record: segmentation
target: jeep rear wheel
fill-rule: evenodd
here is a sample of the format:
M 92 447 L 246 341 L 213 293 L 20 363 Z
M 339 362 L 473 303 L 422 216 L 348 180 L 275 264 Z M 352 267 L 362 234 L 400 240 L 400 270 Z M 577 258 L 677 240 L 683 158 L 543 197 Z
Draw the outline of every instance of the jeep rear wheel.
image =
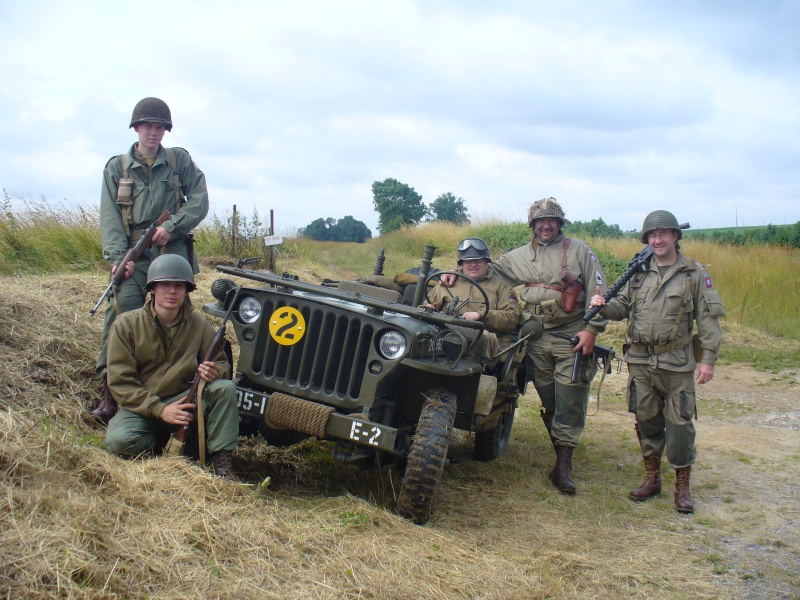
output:
M 450 441 L 451 434 L 456 412 L 456 398 L 454 394 L 441 390 L 433 390 L 428 393 L 419 419 L 409 455 L 397 504 L 398 513 L 418 524 L 424 524 L 430 518 L 435 493 L 442 476 Z
M 501 416 L 498 420 L 494 428 L 476 433 L 474 448 L 476 459 L 482 461 L 489 461 L 498 458 L 504 453 L 509 441 L 515 414 L 516 407 L 512 405 L 509 412 Z

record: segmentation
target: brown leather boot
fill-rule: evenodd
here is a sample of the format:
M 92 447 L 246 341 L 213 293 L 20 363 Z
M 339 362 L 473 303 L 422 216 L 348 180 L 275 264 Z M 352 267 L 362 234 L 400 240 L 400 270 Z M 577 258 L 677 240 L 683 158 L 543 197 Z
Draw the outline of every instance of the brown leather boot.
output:
M 118 405 L 113 396 L 108 385 L 107 378 L 104 378 L 101 399 L 96 408 L 90 411 L 90 416 L 95 420 L 103 424 L 107 425 L 110 420 L 118 411 Z
M 574 449 L 575 448 L 561 445 L 555 445 L 556 457 L 556 463 L 555 468 L 551 471 L 550 476 L 551 481 L 558 491 L 567 495 L 574 495 L 576 492 L 576 486 L 571 478 L 572 460 Z
M 675 485 L 674 500 L 677 511 L 681 513 L 689 514 L 694 512 L 694 507 L 690 493 L 690 480 L 691 466 L 676 469 L 676 480 Z
M 221 478 L 227 481 L 235 481 L 232 469 L 232 451 L 228 450 L 221 450 L 211 455 L 211 460 L 217 475 Z
M 629 494 L 629 498 L 634 501 L 644 501 L 651 497 L 656 496 L 661 494 L 662 486 L 661 461 L 661 457 L 656 455 L 651 455 L 643 458 L 646 472 L 644 481 L 641 486 L 633 490 Z

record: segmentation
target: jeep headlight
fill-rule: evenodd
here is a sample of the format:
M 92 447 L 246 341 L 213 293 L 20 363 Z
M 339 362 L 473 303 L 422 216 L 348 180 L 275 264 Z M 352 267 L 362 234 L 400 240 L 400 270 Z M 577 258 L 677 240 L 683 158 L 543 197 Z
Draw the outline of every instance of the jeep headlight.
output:
M 405 353 L 407 348 L 406 339 L 400 332 L 392 330 L 387 332 L 382 335 L 379 341 L 379 350 L 381 355 L 385 358 L 391 360 L 397 359 Z
M 262 308 L 260 303 L 253 297 L 247 297 L 241 301 L 239 305 L 238 312 L 239 317 L 245 324 L 251 324 L 259 318 Z

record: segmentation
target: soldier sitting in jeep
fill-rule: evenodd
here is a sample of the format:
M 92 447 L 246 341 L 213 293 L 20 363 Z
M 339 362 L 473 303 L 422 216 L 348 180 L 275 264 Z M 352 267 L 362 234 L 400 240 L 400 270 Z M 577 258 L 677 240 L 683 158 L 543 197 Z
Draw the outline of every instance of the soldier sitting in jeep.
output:
M 484 356 L 493 357 L 510 344 L 503 343 L 497 334 L 508 334 L 517 328 L 521 313 L 521 309 L 514 290 L 500 278 L 489 271 L 491 260 L 488 246 L 485 241 L 479 238 L 468 238 L 461 241 L 458 246 L 458 272 L 468 276 L 472 281 L 463 277 L 458 278 L 452 288 L 440 285 L 428 290 L 426 306 L 436 311 L 459 316 L 472 321 L 483 321 L 486 326 Z M 489 302 L 486 307 L 475 282 L 485 291 Z

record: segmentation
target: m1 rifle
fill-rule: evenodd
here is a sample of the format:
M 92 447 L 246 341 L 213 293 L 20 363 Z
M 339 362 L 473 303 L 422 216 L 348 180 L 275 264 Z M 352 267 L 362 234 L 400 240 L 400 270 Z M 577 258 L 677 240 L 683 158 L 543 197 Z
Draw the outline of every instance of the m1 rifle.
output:
M 625 271 L 606 293 L 603 297 L 606 303 L 616 296 L 630 279 L 639 272 L 646 272 L 649 268 L 650 261 L 653 254 L 652 250 L 648 244 L 641 251 L 637 253 L 629 263 L 628 269 Z M 603 306 L 594 306 L 584 314 L 583 320 L 588 323 L 593 318 L 602 310 Z
M 110 281 L 106 289 L 92 309 L 90 311 L 90 316 L 94 316 L 102 303 L 116 287 L 120 285 L 125 278 L 126 266 L 131 261 L 135 262 L 145 251 L 152 243 L 153 237 L 155 236 L 157 228 L 170 218 L 172 210 L 180 198 L 176 198 L 170 206 L 144 231 L 139 239 L 134 246 L 129 249 L 123 257 L 116 265 L 116 269 L 111 276 Z
M 204 418 L 201 401 L 202 393 L 205 383 L 198 370 L 195 374 L 190 388 L 184 400 L 188 404 L 196 404 L 198 419 L 198 436 L 201 464 L 205 464 L 205 443 Z M 220 326 L 209 343 L 201 362 L 213 361 L 222 349 L 226 339 L 226 326 L 235 305 L 241 287 L 237 287 L 224 318 Z M 168 455 L 182 455 L 189 429 L 189 425 L 183 425 L 171 437 L 163 452 Z
M 628 268 L 603 296 L 606 302 L 614 298 L 631 278 L 638 273 L 647 271 L 653 254 L 652 250 L 648 244 L 642 250 L 637 253 L 629 263 Z M 599 386 L 601 387 L 606 374 L 612 372 L 612 363 L 615 358 L 615 349 L 595 344 L 592 357 L 603 370 L 603 374 Z M 582 352 L 575 352 L 572 375 L 571 379 L 573 383 L 578 383 L 584 358 Z M 595 306 L 585 313 L 583 320 L 587 323 L 592 319 L 602 310 L 602 306 Z M 575 337 L 570 340 L 574 347 L 580 341 Z M 599 387 L 598 389 L 598 408 L 599 404 Z

